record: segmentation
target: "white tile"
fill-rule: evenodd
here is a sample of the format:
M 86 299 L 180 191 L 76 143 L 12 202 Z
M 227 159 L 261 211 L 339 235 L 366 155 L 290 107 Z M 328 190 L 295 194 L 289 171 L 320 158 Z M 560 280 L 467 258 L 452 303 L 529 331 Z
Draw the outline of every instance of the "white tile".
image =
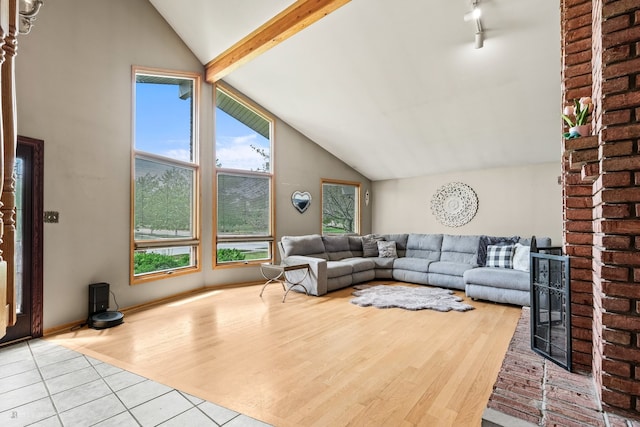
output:
M 146 380 L 146 378 L 132 373 L 127 371 L 122 371 L 113 375 L 103 377 L 109 386 L 115 391 L 117 391 L 130 386 Z
M 34 384 L 9 392 L 0 395 L 0 412 L 6 411 L 49 396 L 48 393 L 42 382 Z
M 103 377 L 105 377 L 113 375 L 124 371 L 122 369 L 106 363 L 101 363 L 99 364 L 94 364 L 94 367 L 99 374 Z M 93 364 L 91 361 L 89 362 Z
M 196 408 L 193 408 L 159 425 L 165 427 L 178 427 L 191 426 L 204 427 L 209 426 L 214 427 L 218 427 L 218 424 L 206 416 L 206 415 Z
M 43 339 L 34 339 L 27 342 L 30 348 L 33 353 L 45 353 L 51 351 L 57 351 L 64 347 L 49 341 Z
M 117 415 L 99 423 L 94 425 L 93 427 L 139 427 L 139 424 L 133 417 L 129 412 L 124 412 Z
M 58 415 L 57 415 L 38 421 L 32 424 L 29 424 L 29 427 L 62 427 L 62 425 Z
M 25 426 L 41 420 L 45 420 L 57 414 L 48 396 L 44 398 L 40 399 L 4 412 L 0 412 L 0 424 L 4 427 Z
M 21 361 L 28 360 L 32 359 L 32 355 L 30 349 L 26 343 L 20 343 L 15 345 L 14 345 L 0 349 L 0 366 L 15 362 Z
M 47 365 L 40 368 L 43 378 L 47 379 L 62 375 L 82 369 L 90 366 L 89 362 L 81 355 L 71 359 L 65 360 Z
M 184 392 L 180 392 L 183 396 L 187 398 L 189 401 L 195 405 L 198 405 L 204 402 L 204 399 L 202 399 Z
M 52 351 L 39 354 L 38 353 L 34 354 L 34 358 L 37 364 L 40 368 L 54 363 L 76 358 L 81 356 L 81 354 L 77 352 L 62 347 L 59 351 Z
M 81 369 L 58 376 L 46 380 L 47 387 L 49 388 L 50 393 L 55 394 L 85 384 L 101 378 L 92 366 L 87 368 Z
M 272 427 L 271 425 L 255 419 L 249 417 L 245 415 L 240 415 L 235 418 L 228 423 L 223 426 L 225 427 Z
M 108 395 L 112 393 L 111 389 L 106 384 L 102 378 L 94 381 L 69 389 L 51 396 L 56 408 L 60 412 L 62 412 Z
M 106 420 L 119 414 L 127 410 L 118 399 L 111 394 L 102 398 L 92 401 L 88 403 L 60 413 L 61 418 L 65 427 L 74 427 L 72 426 L 85 427 Z
M 146 380 L 116 392 L 117 395 L 127 408 L 132 408 L 150 400 L 172 391 L 173 389 L 162 384 L 150 380 Z
M 179 393 L 175 390 L 157 398 L 131 409 L 131 412 L 142 426 L 155 426 L 178 415 L 193 407 L 191 403 Z
M 88 360 L 90 364 L 94 366 L 96 365 L 103 364 L 104 362 L 100 360 L 85 355 L 84 357 Z
M 38 368 L 33 360 L 30 359 L 28 360 L 17 361 L 0 366 L 0 379 L 20 373 L 32 370 Z
M 204 402 L 197 407 L 219 424 L 223 424 L 238 416 L 239 413 L 228 409 L 210 402 Z
M 32 370 L 3 378 L 0 381 L 0 394 L 3 393 L 37 383 L 43 381 L 37 368 Z

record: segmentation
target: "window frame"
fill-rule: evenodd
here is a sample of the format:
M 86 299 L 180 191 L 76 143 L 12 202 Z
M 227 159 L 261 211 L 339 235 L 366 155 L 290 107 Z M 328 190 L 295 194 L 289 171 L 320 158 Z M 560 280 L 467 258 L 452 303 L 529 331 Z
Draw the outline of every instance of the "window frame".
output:
M 130 208 L 130 284 L 134 285 L 181 275 L 196 273 L 202 270 L 201 249 L 201 179 L 199 126 L 201 81 L 202 77 L 200 73 L 177 71 L 137 66 L 132 66 L 132 124 L 131 147 Z M 193 81 L 192 104 L 191 140 L 192 161 L 178 160 L 136 149 L 136 84 L 138 75 L 144 75 L 171 78 L 187 79 Z M 192 236 L 188 238 L 178 238 L 135 240 L 135 206 L 136 162 L 138 158 L 150 161 L 159 162 L 166 165 L 193 170 L 192 211 Z M 138 249 L 169 248 L 178 247 L 190 247 L 193 252 L 193 265 L 147 273 L 135 274 L 134 254 Z
M 212 258 L 212 264 L 214 269 L 246 267 L 250 266 L 254 267 L 263 263 L 273 263 L 275 259 L 275 217 L 276 213 L 275 198 L 275 127 L 276 121 L 274 116 L 225 83 L 218 81 L 213 86 L 213 109 L 214 125 L 213 150 L 214 154 L 213 169 L 213 213 L 212 223 L 213 227 Z M 217 146 L 216 133 L 217 90 L 224 92 L 226 96 L 230 97 L 243 106 L 249 109 L 269 122 L 269 139 L 270 147 L 269 172 L 220 167 L 216 163 L 217 156 L 216 152 Z M 263 177 L 268 178 L 269 186 L 269 232 L 265 235 L 256 235 L 220 236 L 218 232 L 218 177 L 221 174 L 245 177 Z M 263 259 L 218 262 L 218 243 L 234 243 L 238 242 L 243 243 L 262 242 L 267 242 L 268 246 L 269 257 Z
M 321 210 L 320 221 L 320 231 L 322 235 L 340 235 L 361 234 L 362 214 L 361 191 L 362 183 L 357 181 L 351 181 L 325 178 L 321 178 L 320 195 L 321 200 L 320 203 Z M 324 233 L 324 184 L 333 185 L 341 185 L 346 186 L 346 185 L 355 187 L 356 193 L 354 203 L 354 209 L 356 209 L 354 217 L 355 222 L 354 231 L 343 233 Z

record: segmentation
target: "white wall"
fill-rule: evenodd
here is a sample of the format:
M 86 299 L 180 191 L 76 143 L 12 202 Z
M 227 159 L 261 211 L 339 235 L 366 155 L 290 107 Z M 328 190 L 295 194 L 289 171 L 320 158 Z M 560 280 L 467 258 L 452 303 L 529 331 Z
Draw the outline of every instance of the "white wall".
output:
M 378 233 L 411 232 L 461 234 L 514 235 L 528 237 L 532 235 L 543 236 L 550 236 L 555 244 L 562 244 L 562 208 L 561 187 L 557 182 L 557 177 L 561 174 L 559 161 L 554 163 L 470 171 L 425 176 L 414 178 L 373 182 L 372 192 L 373 214 L 373 232 Z M 476 216 L 467 224 L 461 227 L 448 227 L 438 223 L 431 211 L 430 205 L 432 197 L 441 186 L 450 182 L 462 182 L 472 187 L 478 196 L 479 204 Z
M 202 177 L 202 223 L 203 255 L 202 272 L 134 286 L 129 286 L 129 252 L 132 65 L 203 73 L 203 66 L 150 4 L 145 0 L 58 0 L 45 3 L 30 35 L 20 36 L 16 72 L 18 103 L 18 134 L 45 140 L 44 210 L 60 211 L 60 222 L 44 226 L 44 329 L 87 318 L 87 284 L 104 281 L 109 283 L 122 308 L 205 286 L 258 280 L 260 276 L 256 267 L 212 269 L 212 184 L 213 146 L 211 85 L 203 84 L 201 93 L 200 126 Z M 319 232 L 319 177 L 362 181 L 368 186 L 367 180 L 279 120 L 276 125 L 276 191 L 277 231 L 279 235 Z M 296 189 L 310 191 L 314 197 L 312 209 L 303 215 L 292 209 L 289 194 Z M 370 231 L 371 217 L 368 209 L 364 221 Z

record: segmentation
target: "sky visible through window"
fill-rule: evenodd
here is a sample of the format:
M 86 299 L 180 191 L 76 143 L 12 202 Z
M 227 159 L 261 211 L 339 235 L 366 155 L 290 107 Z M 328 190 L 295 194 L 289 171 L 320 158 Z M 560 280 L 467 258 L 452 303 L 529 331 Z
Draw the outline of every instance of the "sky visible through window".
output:
M 256 171 L 264 171 L 265 162 L 265 158 L 259 154 L 257 150 L 252 146 L 264 151 L 268 155 L 270 155 L 270 141 L 252 129 L 223 111 L 217 107 L 216 112 L 216 161 L 219 165 L 219 167 L 232 169 Z

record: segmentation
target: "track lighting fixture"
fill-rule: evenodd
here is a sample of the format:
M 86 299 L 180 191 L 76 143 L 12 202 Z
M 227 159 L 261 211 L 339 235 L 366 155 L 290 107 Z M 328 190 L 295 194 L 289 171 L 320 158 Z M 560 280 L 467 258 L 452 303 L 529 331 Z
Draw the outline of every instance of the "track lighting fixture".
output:
M 474 0 L 472 3 L 472 10 L 464 15 L 464 21 L 473 21 L 475 25 L 476 29 L 475 35 L 474 48 L 478 49 L 483 47 L 484 39 L 484 33 L 480 19 L 482 14 L 481 10 L 479 6 L 479 0 Z

